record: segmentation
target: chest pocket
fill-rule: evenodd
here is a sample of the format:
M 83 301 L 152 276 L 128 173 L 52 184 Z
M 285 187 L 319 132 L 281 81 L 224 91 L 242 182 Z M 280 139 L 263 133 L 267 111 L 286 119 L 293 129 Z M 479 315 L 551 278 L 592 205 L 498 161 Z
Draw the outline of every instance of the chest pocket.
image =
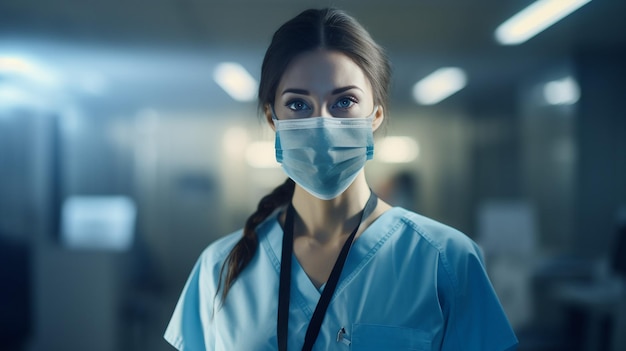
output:
M 428 333 L 417 329 L 379 325 L 365 324 L 354 324 L 352 330 L 351 351 L 379 351 L 383 350 L 388 351 L 431 351 L 431 339 Z

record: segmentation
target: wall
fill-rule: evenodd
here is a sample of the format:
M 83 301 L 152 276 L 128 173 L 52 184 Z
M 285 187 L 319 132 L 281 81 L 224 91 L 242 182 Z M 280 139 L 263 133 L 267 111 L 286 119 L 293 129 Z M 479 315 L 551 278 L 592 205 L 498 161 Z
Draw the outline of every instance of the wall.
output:
M 576 170 L 576 221 L 575 249 L 579 254 L 595 257 L 604 255 L 611 244 L 616 228 L 616 219 L 618 208 L 626 204 L 626 111 L 624 107 L 624 83 L 626 79 L 626 53 L 622 50 L 599 50 L 594 52 L 584 52 L 575 56 L 575 68 L 581 84 L 581 99 L 576 121 L 575 132 L 578 150 L 578 160 Z

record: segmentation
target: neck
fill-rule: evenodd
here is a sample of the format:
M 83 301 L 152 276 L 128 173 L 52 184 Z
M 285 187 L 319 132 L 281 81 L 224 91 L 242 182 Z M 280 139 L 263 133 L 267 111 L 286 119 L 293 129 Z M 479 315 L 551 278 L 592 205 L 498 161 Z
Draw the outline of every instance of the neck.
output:
M 358 225 L 360 218 L 359 214 L 363 209 L 370 195 L 370 190 L 365 179 L 363 171 L 361 172 L 349 188 L 337 197 L 330 200 L 322 200 L 315 197 L 297 185 L 294 192 L 293 200 L 293 204 L 299 218 L 296 222 L 296 236 L 309 236 L 319 242 L 324 243 L 348 234 Z

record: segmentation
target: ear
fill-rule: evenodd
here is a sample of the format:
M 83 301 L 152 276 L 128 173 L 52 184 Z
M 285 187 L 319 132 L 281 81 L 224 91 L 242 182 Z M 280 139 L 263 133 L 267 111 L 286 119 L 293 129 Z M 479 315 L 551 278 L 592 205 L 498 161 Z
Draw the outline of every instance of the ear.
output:
M 266 120 L 271 128 L 275 131 L 276 130 L 274 122 L 272 116 L 273 115 L 272 112 L 270 105 L 271 104 L 265 104 L 264 109 L 264 113 Z
M 377 110 L 374 117 L 372 124 L 373 131 L 376 131 L 382 123 L 384 120 L 384 111 L 383 106 L 378 106 Z

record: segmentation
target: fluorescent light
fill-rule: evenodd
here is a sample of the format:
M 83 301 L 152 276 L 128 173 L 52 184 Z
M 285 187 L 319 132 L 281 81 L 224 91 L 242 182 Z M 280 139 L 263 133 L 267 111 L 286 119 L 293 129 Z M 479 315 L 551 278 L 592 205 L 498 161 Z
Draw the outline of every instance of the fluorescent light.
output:
M 223 141 L 223 147 L 225 152 L 229 157 L 230 159 L 234 159 L 241 158 L 246 151 L 246 146 L 248 143 L 248 134 L 247 130 L 241 127 L 234 126 L 228 129 L 224 132 Z
M 549 104 L 556 105 L 574 104 L 580 99 L 580 90 L 576 81 L 571 77 L 567 77 L 560 80 L 552 81 L 545 84 L 543 91 L 544 97 Z
M 259 141 L 250 143 L 246 149 L 246 155 L 245 153 L 246 160 L 249 166 L 256 168 L 276 168 L 280 167 L 279 163 L 276 160 L 275 155 L 275 151 L 274 142 L 268 141 Z
M 375 152 L 375 156 L 378 161 L 389 163 L 408 163 L 417 159 L 419 152 L 419 148 L 417 143 L 413 138 L 402 136 L 388 136 L 379 141 L 376 145 Z
M 213 77 L 217 84 L 233 98 L 238 101 L 251 101 L 255 100 L 257 91 L 257 81 L 248 73 L 244 67 L 236 63 L 230 62 L 225 62 L 218 65 L 214 71 Z
M 25 78 L 43 87 L 56 87 L 60 84 L 60 80 L 57 74 L 51 70 L 38 64 L 33 60 L 26 57 L 16 56 L 0 56 L 0 75 L 6 74 L 7 76 L 12 77 Z
M 539 0 L 524 9 L 503 23 L 496 29 L 495 34 L 496 39 L 500 44 L 507 45 L 521 44 L 544 30 L 592 0 Z
M 413 96 L 418 103 L 424 105 L 432 105 L 441 101 L 465 87 L 467 80 L 466 75 L 462 69 L 454 67 L 445 67 L 437 70 L 415 84 L 413 88 Z
M 23 73 L 28 72 L 32 72 L 33 68 L 31 64 L 25 60 L 21 58 L 13 56 L 2 56 L 0 59 L 0 71 L 15 72 L 19 72 Z

